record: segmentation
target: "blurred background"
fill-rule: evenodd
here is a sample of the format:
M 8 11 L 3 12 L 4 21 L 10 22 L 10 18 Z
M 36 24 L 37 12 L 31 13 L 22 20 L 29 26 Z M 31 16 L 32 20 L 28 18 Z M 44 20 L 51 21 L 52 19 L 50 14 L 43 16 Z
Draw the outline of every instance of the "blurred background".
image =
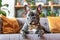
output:
M 36 7 L 38 6 L 36 6 L 39 2 L 42 6 L 42 14 L 39 16 L 43 17 L 52 16 L 50 15 L 55 16 L 60 16 L 60 0 L 2 0 L 2 4 L 7 4 L 5 3 L 9 4 L 9 7 L 7 8 L 10 12 L 9 16 L 7 11 L 6 10 L 7 16 L 8 17 L 14 17 L 21 18 L 24 13 L 25 13 L 23 4 L 26 3 L 29 5 L 30 5 L 31 9 L 36 10 Z M 5 6 L 5 8 L 6 8 L 6 7 Z

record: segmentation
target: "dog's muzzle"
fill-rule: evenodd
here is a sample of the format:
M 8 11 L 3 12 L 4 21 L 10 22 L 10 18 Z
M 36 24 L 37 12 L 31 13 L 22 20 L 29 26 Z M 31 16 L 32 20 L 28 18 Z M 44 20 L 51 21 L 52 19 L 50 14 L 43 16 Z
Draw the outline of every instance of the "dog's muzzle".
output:
M 31 20 L 30 24 L 36 24 L 37 20 L 35 16 L 31 16 Z

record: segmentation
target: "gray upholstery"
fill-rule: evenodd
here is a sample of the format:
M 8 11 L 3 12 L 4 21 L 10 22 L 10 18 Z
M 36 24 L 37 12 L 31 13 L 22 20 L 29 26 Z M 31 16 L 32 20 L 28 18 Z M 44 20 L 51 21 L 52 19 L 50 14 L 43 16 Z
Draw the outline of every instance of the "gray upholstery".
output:
M 40 18 L 40 22 L 43 27 L 48 31 L 49 31 L 49 26 L 47 18 Z M 17 18 L 17 20 L 23 24 L 25 23 L 26 19 L 24 18 Z

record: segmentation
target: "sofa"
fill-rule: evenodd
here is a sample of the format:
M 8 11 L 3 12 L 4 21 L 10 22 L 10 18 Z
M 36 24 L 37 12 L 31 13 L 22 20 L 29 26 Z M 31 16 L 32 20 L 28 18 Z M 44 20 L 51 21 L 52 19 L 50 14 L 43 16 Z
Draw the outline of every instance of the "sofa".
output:
M 0 34 L 0 38 L 1 40 L 19 40 L 19 38 L 21 39 L 21 35 L 20 34 Z M 48 19 L 47 18 L 40 18 L 40 23 L 41 23 L 41 25 L 48 31 L 50 31 L 50 29 L 49 29 L 49 23 L 48 23 Z M 59 36 L 60 34 L 58 34 L 56 35 L 56 34 L 52 34 L 51 32 L 50 34 L 47 34 L 44 37 L 47 38 L 47 40 L 49 39 L 53 39 L 53 37 L 58 39 L 59 38 L 60 39 Z M 19 25 L 23 25 L 19 27 L 22 27 L 26 20 L 25 18 L 16 18 L 18 20 Z M 32 34 L 33 36 L 34 34 Z M 51 36 L 52 38 L 50 38 Z M 1 23 L 1 21 L 0 22 Z M 54 35 L 52 36 L 52 35 Z M 48 35 L 48 36 L 47 35 Z M 29 37 L 30 37 L 30 36 Z M 47 36 L 47 37 L 46 36 Z M 58 38 L 57 38 L 58 37 Z

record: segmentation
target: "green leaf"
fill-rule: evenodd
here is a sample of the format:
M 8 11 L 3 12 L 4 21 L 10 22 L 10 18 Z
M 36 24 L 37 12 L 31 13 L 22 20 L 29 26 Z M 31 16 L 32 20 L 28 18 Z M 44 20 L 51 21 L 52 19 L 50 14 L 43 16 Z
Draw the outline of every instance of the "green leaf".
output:
M 0 1 L 0 7 L 2 7 L 2 3 Z
M 4 8 L 1 9 L 6 10 L 7 10 L 10 15 L 10 11 L 8 9 Z
M 5 16 L 6 16 L 6 12 L 1 10 L 0 9 L 0 14 L 4 15 Z
M 2 0 L 0 0 L 0 8 L 2 5 Z
M 34 0 L 27 0 L 25 1 L 29 4 L 33 4 L 34 5 L 35 4 Z
M 10 5 L 7 4 L 5 4 L 1 6 L 5 6 L 8 7 Z
M 50 1 L 52 0 L 47 0 Z
M 0 0 L 0 8 L 4 6 L 8 7 L 10 5 L 6 4 L 2 5 L 2 0 Z M 0 14 L 4 15 L 5 16 L 6 16 L 6 12 L 0 9 Z M 4 9 L 8 11 L 9 14 L 11 12 L 7 9 Z
M 1 3 L 3 1 L 1 0 L 0 0 Z
M 42 12 L 40 15 L 40 17 L 45 17 L 45 14 Z

